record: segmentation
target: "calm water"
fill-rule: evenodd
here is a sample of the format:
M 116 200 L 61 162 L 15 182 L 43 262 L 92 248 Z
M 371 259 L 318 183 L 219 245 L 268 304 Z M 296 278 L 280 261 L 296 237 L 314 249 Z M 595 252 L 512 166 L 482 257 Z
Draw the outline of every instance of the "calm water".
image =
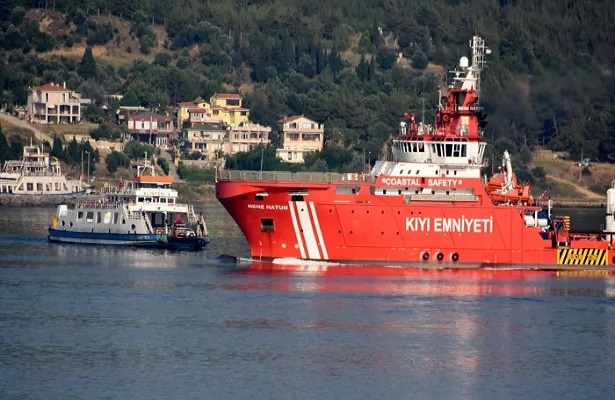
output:
M 47 244 L 44 234 L 54 210 L 50 208 L 0 209 L 0 399 L 61 399 L 74 398 L 185 399 L 301 399 L 305 398 L 432 399 L 605 399 L 615 397 L 615 280 L 600 278 L 523 278 L 505 280 L 482 276 L 466 278 L 450 274 L 390 278 L 326 277 L 310 274 L 259 273 L 213 263 L 212 258 L 221 253 L 247 256 L 247 247 L 240 233 L 219 205 L 210 204 L 197 207 L 205 209 L 213 241 L 204 253 L 186 253 Z

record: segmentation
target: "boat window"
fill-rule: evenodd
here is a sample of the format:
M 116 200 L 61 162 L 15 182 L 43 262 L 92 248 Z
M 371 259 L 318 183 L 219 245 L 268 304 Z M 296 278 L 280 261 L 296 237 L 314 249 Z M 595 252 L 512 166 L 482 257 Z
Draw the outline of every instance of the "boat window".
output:
M 42 192 L 43 190 L 43 184 L 41 183 L 37 183 L 37 191 Z
M 96 218 L 97 216 L 96 221 L 97 223 L 101 223 L 103 222 L 101 212 L 97 212 L 96 215 L 97 213 Z
M 274 232 L 274 222 L 272 218 L 261 218 L 261 231 L 269 233 Z
M 400 170 L 399 174 L 402 175 L 404 171 L 402 170 L 404 169 Z
M 461 147 L 461 157 L 466 157 L 467 155 L 466 150 L 467 146 L 466 144 L 462 144 Z
M 79 220 L 83 219 L 83 212 L 81 211 L 79 211 L 77 216 L 77 220 Z
M 33 191 L 33 184 L 31 183 L 27 183 L 26 186 L 26 191 Z
M 106 212 L 104 216 L 104 218 L 103 222 L 106 224 L 107 224 L 111 223 L 112 219 L 111 216 L 111 212 Z
M 360 186 L 337 186 L 335 189 L 335 193 L 338 194 L 355 194 L 359 193 L 360 189 Z
M 143 203 L 144 199 L 143 197 L 139 197 L 138 199 L 137 197 L 137 202 L 141 203 L 142 201 Z
M 166 203 L 167 201 L 167 199 L 165 198 L 160 198 L 160 203 Z
M 93 222 L 94 214 L 94 212 L 93 211 L 89 211 L 87 212 L 86 213 L 86 222 Z
M 453 156 L 453 144 L 446 144 L 445 147 L 446 152 L 445 153 L 446 157 L 450 157 Z
M 453 143 L 453 147 L 452 156 L 455 157 L 460 157 L 461 148 L 461 144 L 457 143 L 455 143 L 454 145 Z
M 118 224 L 119 218 L 119 213 L 115 212 L 117 213 L 114 213 L 113 223 L 116 224 Z
M 304 196 L 300 195 L 292 195 L 291 197 L 291 201 L 304 201 Z

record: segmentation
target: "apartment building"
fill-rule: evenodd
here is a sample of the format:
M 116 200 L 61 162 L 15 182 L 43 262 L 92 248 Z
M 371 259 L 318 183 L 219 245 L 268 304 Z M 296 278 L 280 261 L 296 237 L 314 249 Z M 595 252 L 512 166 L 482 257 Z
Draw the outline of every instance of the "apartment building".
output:
M 90 99 L 82 99 L 80 93 L 72 91 L 66 88 L 66 82 L 61 85 L 52 82 L 47 84 L 28 88 L 28 92 L 26 112 L 26 118 L 30 123 L 45 124 L 77 123 L 81 121 L 81 117 L 82 105 L 91 103 Z
M 281 145 L 276 151 L 277 156 L 284 161 L 295 163 L 302 163 L 304 160 L 304 155 L 310 152 L 322 150 L 324 142 L 324 125 L 310 119 L 302 115 L 296 115 L 278 120 L 278 127 L 280 134 Z
M 258 145 L 267 145 L 270 139 L 271 127 L 263 126 L 255 123 L 247 122 L 241 122 L 243 123 L 229 125 L 229 142 L 225 152 L 229 154 L 234 154 L 238 152 L 246 152 L 251 150 Z
M 128 128 L 134 140 L 154 145 L 160 147 L 166 148 L 170 140 L 175 134 L 172 118 L 167 115 L 158 114 L 150 111 L 142 111 L 128 116 L 127 121 Z

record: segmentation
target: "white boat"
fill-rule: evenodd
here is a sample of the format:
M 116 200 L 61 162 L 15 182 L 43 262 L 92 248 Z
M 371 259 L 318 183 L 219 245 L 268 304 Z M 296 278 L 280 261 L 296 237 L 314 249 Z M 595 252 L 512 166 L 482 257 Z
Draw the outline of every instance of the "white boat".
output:
M 53 242 L 112 245 L 127 245 L 166 248 L 184 250 L 200 250 L 210 241 L 203 218 L 197 218 L 192 205 L 178 203 L 179 197 L 177 190 L 170 188 L 174 178 L 168 176 L 156 176 L 152 166 L 147 162 L 143 165 L 138 167 L 136 180 L 125 182 L 119 181 L 117 187 L 105 187 L 97 200 L 80 201 L 75 207 L 70 209 L 66 204 L 59 205 L 49 230 L 48 241 Z
M 6 161 L 0 173 L 0 193 L 13 194 L 61 195 L 74 194 L 84 194 L 81 180 L 69 180 L 62 174 L 59 161 L 54 157 L 50 157 L 49 153 L 44 153 L 41 147 L 32 145 L 24 146 L 22 159 Z

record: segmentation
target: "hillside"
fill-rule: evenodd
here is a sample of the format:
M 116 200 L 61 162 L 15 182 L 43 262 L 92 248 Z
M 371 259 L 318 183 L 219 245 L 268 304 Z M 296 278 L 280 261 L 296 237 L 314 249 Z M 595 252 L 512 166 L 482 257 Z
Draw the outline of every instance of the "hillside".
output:
M 547 185 L 542 185 L 550 196 L 557 197 L 570 197 L 603 200 L 607 189 L 611 187 L 611 182 L 615 180 L 615 164 L 607 163 L 596 163 L 590 162 L 586 166 L 577 161 L 565 160 L 557 153 L 542 149 L 534 151 L 531 167 L 540 167 L 545 171 Z
M 580 2 L 543 1 L 538 4 L 529 0 L 509 1 L 416 0 L 408 7 L 407 2 L 396 0 L 385 2 L 352 0 L 340 3 L 287 0 L 206 2 L 186 0 L 180 6 L 160 0 L 107 1 L 91 0 L 79 3 L 57 0 L 45 10 L 31 7 L 41 2 L 10 0 L 0 6 L 5 17 L 0 22 L 0 104 L 17 105 L 25 103 L 25 87 L 49 81 L 62 82 L 100 103 L 106 94 L 122 93 L 124 105 L 140 105 L 159 109 L 200 96 L 207 98 L 216 91 L 236 91 L 245 96 L 253 121 L 272 126 L 280 116 L 303 113 L 325 124 L 325 139 L 333 154 L 342 153 L 344 157 L 321 157 L 318 168 L 337 169 L 361 164 L 364 151 L 381 156 L 403 112 L 422 113 L 424 100 L 427 121 L 432 119 L 446 72 L 467 52 L 467 40 L 475 33 L 483 35 L 492 51 L 484 77 L 482 103 L 489 115 L 486 135 L 496 155 L 506 149 L 515 155 L 515 168 L 530 182 L 541 183 L 541 172 L 527 167 L 537 146 L 569 154 L 572 159 L 584 157 L 603 162 L 615 162 L 615 27 L 612 23 L 615 11 L 608 1 Z M 80 61 L 87 47 L 92 49 L 95 65 Z

